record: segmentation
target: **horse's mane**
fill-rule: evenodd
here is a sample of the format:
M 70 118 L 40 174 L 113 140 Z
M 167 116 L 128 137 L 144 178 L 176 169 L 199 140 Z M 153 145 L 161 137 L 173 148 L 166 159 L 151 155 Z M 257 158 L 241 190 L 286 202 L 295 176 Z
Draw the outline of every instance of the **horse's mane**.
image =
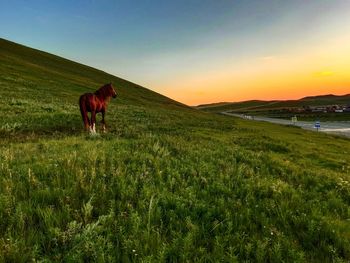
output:
M 112 84 L 110 83 L 104 85 L 95 92 L 95 95 L 99 97 L 104 97 L 104 98 L 112 96 L 111 94 L 111 90 Z

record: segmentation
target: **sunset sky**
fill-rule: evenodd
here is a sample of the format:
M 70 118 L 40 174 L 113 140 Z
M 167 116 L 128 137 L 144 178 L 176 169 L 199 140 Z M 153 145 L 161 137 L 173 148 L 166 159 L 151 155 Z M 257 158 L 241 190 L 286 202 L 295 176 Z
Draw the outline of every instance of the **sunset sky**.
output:
M 295 99 L 310 95 L 327 94 L 345 94 L 350 92 L 350 0 L 244 0 L 208 0 L 111 1 L 99 0 L 73 1 L 13 1 L 0 1 L 0 37 L 65 57 L 92 66 L 137 83 L 174 99 L 190 105 L 223 101 L 238 101 L 252 99 Z

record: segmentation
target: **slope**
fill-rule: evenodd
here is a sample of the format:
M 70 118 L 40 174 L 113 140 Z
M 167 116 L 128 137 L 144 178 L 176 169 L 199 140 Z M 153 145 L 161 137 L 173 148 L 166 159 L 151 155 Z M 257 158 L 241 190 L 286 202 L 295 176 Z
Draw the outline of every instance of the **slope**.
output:
M 94 69 L 39 51 L 1 40 L 0 69 L 0 97 L 0 262 L 27 262 L 31 261 L 56 262 L 212 262 L 220 260 L 224 262 L 346 262 L 350 260 L 350 189 L 350 140 L 271 124 L 246 121 L 207 113 L 192 109 L 134 84 Z M 111 101 L 107 113 L 109 133 L 93 136 L 83 133 L 77 102 L 79 95 L 88 90 L 93 90 L 111 80 L 118 87 L 119 97 Z
M 113 82 L 118 92 L 118 98 L 116 103 L 111 103 L 112 110 L 118 108 L 118 114 L 132 115 L 130 111 L 143 108 L 185 110 L 186 106 L 138 85 L 84 65 L 79 64 L 44 52 L 19 45 L 0 38 L 0 60 L 1 70 L 0 81 L 1 89 L 0 94 L 3 101 L 0 106 L 0 112 L 6 112 L 0 122 L 1 137 L 5 138 L 15 134 L 14 138 L 22 138 L 31 134 L 37 134 L 68 133 L 75 133 L 81 131 L 81 126 L 78 105 L 78 98 L 82 93 L 94 91 L 105 83 Z

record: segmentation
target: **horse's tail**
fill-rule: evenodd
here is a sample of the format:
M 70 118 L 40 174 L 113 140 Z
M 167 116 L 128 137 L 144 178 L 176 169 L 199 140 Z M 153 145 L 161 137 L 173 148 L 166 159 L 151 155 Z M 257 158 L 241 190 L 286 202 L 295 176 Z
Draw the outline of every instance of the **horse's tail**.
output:
M 88 129 L 89 127 L 89 121 L 87 113 L 86 104 L 86 97 L 85 95 L 81 95 L 79 101 L 80 110 L 84 124 L 85 129 Z

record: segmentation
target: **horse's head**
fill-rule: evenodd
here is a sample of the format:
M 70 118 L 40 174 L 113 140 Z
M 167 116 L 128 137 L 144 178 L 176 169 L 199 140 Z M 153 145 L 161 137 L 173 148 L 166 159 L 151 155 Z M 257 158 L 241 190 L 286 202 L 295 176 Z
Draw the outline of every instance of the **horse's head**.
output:
M 116 98 L 117 95 L 115 90 L 111 82 L 109 85 L 109 90 L 111 97 Z

